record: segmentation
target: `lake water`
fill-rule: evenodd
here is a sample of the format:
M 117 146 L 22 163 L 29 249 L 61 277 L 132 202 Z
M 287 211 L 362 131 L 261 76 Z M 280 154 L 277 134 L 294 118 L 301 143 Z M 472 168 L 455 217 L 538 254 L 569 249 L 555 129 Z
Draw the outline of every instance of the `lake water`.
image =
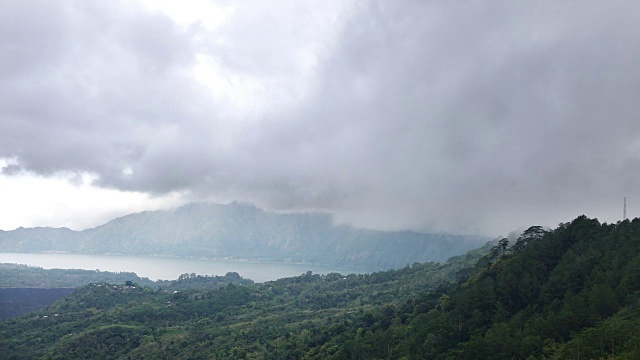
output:
M 183 273 L 195 273 L 199 275 L 224 275 L 228 272 L 236 272 L 243 277 L 258 282 L 262 282 L 300 275 L 309 271 L 319 274 L 324 274 L 335 272 L 344 274 L 353 273 L 361 273 L 363 271 L 338 269 L 327 266 L 316 265 L 260 262 L 194 259 L 159 257 L 117 256 L 97 255 L 69 254 L 7 253 L 0 253 L 0 263 L 15 263 L 41 267 L 45 269 L 74 269 L 95 270 L 115 272 L 133 272 L 142 277 L 146 277 L 152 280 L 175 280 Z

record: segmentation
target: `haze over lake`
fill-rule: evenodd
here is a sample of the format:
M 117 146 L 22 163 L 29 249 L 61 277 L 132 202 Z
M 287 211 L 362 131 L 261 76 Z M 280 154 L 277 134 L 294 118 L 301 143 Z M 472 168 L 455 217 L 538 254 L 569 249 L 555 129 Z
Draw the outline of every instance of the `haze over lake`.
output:
M 7 253 L 0 253 L 0 263 L 15 263 L 41 267 L 45 269 L 74 269 L 95 270 L 115 272 L 133 272 L 142 277 L 146 277 L 152 280 L 173 280 L 185 273 L 195 273 L 199 275 L 224 275 L 228 272 L 236 272 L 242 276 L 258 282 L 262 282 L 300 275 L 308 271 L 320 274 L 335 272 L 344 274 L 362 272 L 354 270 L 338 269 L 327 266 L 317 265 L 242 261 L 232 260 L 212 260 L 160 257 L 115 256 L 101 255 L 66 254 Z

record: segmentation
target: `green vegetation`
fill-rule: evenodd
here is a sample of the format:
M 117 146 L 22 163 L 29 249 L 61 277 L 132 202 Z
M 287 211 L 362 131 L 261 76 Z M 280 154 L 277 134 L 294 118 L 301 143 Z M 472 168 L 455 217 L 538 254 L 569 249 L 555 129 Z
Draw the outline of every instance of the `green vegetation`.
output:
M 156 283 L 147 278 L 142 278 L 131 272 L 113 272 L 94 270 L 68 269 L 44 269 L 40 267 L 17 264 L 0 263 L 0 288 L 73 288 L 96 282 L 123 283 L 126 281 L 134 281 L 139 284 L 146 286 L 152 286 Z
M 15 264 L 0 264 L 0 320 L 11 318 L 40 308 L 50 304 L 67 294 L 74 288 L 84 286 L 90 283 L 122 283 L 130 285 L 134 283 L 143 286 L 154 288 L 158 287 L 169 290 L 212 288 L 223 286 L 230 283 L 241 285 L 253 284 L 252 280 L 246 279 L 234 272 L 230 272 L 223 276 L 203 276 L 194 274 L 183 274 L 176 280 L 169 281 L 165 280 L 152 281 L 147 278 L 142 278 L 131 272 L 113 272 L 93 270 L 67 269 L 45 269 L 38 267 Z
M 529 228 L 514 244 L 502 240 L 443 264 L 428 263 L 411 265 L 401 269 L 362 275 L 329 274 L 322 276 L 309 273 L 297 277 L 259 284 L 240 285 L 230 284 L 221 287 L 174 290 L 126 285 L 94 284 L 80 288 L 72 296 L 31 314 L 4 322 L 0 328 L 0 350 L 8 359 L 37 358 L 124 358 L 167 359 L 171 358 L 334 359 L 636 359 L 640 339 L 640 219 L 605 225 L 582 216 L 549 232 L 537 227 Z
M 243 278 L 236 272 L 230 272 L 223 276 L 190 274 L 186 273 L 179 276 L 178 280 L 163 280 L 153 281 L 145 277 L 140 277 L 132 272 L 114 272 L 94 270 L 70 269 L 44 269 L 40 267 L 18 264 L 8 264 L 0 263 L 0 288 L 75 288 L 91 283 L 119 283 L 134 282 L 141 286 L 154 287 L 161 287 L 167 289 L 202 288 L 210 288 L 232 283 L 240 285 L 254 284 L 252 280 Z
M 71 296 L 53 305 L 22 317 L 5 321 L 0 331 L 0 350 L 14 358 L 54 358 L 71 354 L 78 358 L 96 357 L 95 348 L 108 349 L 116 345 L 133 358 L 163 358 L 199 354 L 206 358 L 214 355 L 221 358 L 272 356 L 272 352 L 293 351 L 299 358 L 322 339 L 330 339 L 338 334 L 329 348 L 348 338 L 348 330 L 356 331 L 361 324 L 376 322 L 378 307 L 392 309 L 409 306 L 404 297 L 405 293 L 416 299 L 433 295 L 422 289 L 447 289 L 462 269 L 477 261 L 486 248 L 458 257 L 445 264 L 415 264 L 402 269 L 363 275 L 342 275 L 335 273 L 322 276 L 308 272 L 300 276 L 266 283 L 241 285 L 231 284 L 216 288 L 198 286 L 207 278 L 188 275 L 174 282 L 172 288 L 152 287 L 141 287 L 134 284 L 113 285 L 104 283 L 88 285 L 79 289 Z M 130 341 L 121 340 L 123 331 Z M 180 286 L 185 290 L 172 290 Z M 234 273 L 226 276 L 235 278 Z

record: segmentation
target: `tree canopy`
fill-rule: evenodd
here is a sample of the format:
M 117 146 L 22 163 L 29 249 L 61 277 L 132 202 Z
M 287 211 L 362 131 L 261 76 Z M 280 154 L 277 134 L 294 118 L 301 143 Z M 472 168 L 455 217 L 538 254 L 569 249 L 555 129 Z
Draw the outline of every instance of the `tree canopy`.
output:
M 530 227 L 510 249 L 508 242 L 490 243 L 482 249 L 453 259 L 443 264 L 428 263 L 411 265 L 401 269 L 362 275 L 308 274 L 261 284 L 230 284 L 215 288 L 203 287 L 174 290 L 103 283 L 85 286 L 63 300 L 31 314 L 4 322 L 0 328 L 0 348 L 7 358 L 84 358 L 110 355 L 116 358 L 140 358 L 359 359 L 551 359 L 604 358 L 633 359 L 640 343 L 640 219 L 607 225 L 582 216 L 549 232 L 539 227 Z M 502 252 L 499 258 L 491 260 L 490 249 L 497 246 Z

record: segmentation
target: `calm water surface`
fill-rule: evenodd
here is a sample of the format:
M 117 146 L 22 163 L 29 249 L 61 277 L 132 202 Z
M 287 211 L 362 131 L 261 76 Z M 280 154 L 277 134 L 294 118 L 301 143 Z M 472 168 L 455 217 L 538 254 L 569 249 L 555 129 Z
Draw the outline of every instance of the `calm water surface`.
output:
M 23 264 L 41 267 L 45 269 L 76 269 L 95 270 L 115 272 L 133 272 L 142 277 L 146 277 L 152 280 L 174 280 L 184 273 L 195 273 L 201 275 L 224 275 L 228 272 L 238 272 L 242 277 L 251 279 L 257 282 L 262 282 L 300 275 L 309 271 L 319 274 L 324 274 L 335 272 L 344 274 L 353 273 L 361 273 L 361 271 L 340 269 L 319 265 L 295 264 L 222 260 L 213 260 L 155 257 L 93 255 L 69 254 L 4 253 L 0 253 L 0 263 L 12 263 Z

